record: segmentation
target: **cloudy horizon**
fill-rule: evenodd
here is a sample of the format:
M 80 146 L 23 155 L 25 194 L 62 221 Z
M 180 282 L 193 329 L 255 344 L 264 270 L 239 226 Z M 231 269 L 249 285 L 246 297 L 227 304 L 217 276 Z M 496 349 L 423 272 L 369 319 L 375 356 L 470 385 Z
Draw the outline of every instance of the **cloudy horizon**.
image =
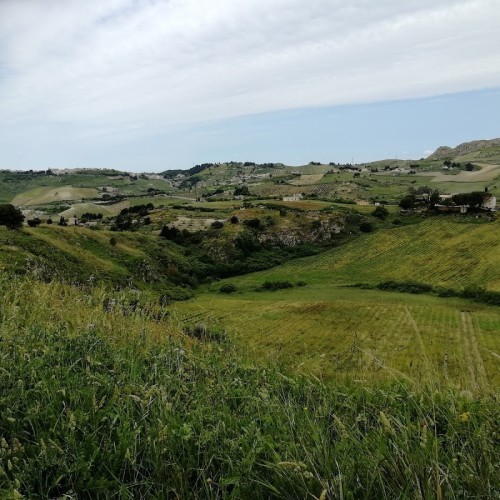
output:
M 240 0 L 106 0 L 68 1 L 4 0 L 0 3 L 0 168 L 34 168 L 92 166 L 152 171 L 170 168 L 187 168 L 195 162 L 258 158 L 262 161 L 305 162 L 313 154 L 338 155 L 327 160 L 342 161 L 353 155 L 364 161 L 383 153 L 416 155 L 451 140 L 451 147 L 462 141 L 500 136 L 490 115 L 499 110 L 500 66 L 500 2 L 496 0 L 409 0 L 405 2 L 356 0 L 256 0 L 247 3 Z M 386 133 L 398 103 L 411 121 L 418 118 L 422 106 L 428 110 L 428 122 L 439 120 L 438 113 L 451 113 L 455 107 L 469 106 L 475 123 L 462 123 L 454 132 L 436 126 L 431 139 L 423 133 L 401 143 L 401 136 Z M 353 140 L 348 149 L 342 149 L 343 139 L 329 149 L 317 139 L 328 140 L 321 127 L 332 127 L 331 116 L 341 115 Z M 351 116 L 374 123 L 366 132 Z

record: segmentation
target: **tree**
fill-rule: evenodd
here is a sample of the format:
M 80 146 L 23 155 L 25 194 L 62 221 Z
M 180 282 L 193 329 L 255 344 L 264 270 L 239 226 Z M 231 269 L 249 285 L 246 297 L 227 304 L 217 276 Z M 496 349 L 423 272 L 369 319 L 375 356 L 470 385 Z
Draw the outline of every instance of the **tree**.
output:
M 416 203 L 416 197 L 415 195 L 410 193 L 402 198 L 400 201 L 399 206 L 403 209 L 413 209 Z
M 248 186 L 244 185 L 243 186 L 239 186 L 235 188 L 233 195 L 236 196 L 249 196 L 250 194 L 250 192 Z
M 0 204 L 0 225 L 3 225 L 12 230 L 22 227 L 23 222 L 25 217 L 23 216 L 21 211 L 10 204 Z
M 42 220 L 38 218 L 34 218 L 27 221 L 28 225 L 31 227 L 36 227 L 41 224 Z
M 374 227 L 372 223 L 368 221 L 363 221 L 359 226 L 359 228 L 361 232 L 368 233 L 374 231 Z
M 380 205 L 376 207 L 372 213 L 373 216 L 382 220 L 386 219 L 388 217 L 389 213 L 388 209 L 385 207 L 381 205 Z

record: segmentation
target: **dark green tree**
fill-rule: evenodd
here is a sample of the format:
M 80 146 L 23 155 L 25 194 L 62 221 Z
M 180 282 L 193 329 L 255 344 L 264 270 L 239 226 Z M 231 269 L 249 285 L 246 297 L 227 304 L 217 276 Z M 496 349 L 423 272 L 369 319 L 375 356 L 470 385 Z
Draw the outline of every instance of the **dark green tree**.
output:
M 22 227 L 23 222 L 25 217 L 23 216 L 21 211 L 13 206 L 12 204 L 0 204 L 0 225 L 4 225 L 9 229 L 16 229 Z
M 388 217 L 389 213 L 388 209 L 385 207 L 381 205 L 379 205 L 373 210 L 372 215 L 377 218 L 384 220 Z

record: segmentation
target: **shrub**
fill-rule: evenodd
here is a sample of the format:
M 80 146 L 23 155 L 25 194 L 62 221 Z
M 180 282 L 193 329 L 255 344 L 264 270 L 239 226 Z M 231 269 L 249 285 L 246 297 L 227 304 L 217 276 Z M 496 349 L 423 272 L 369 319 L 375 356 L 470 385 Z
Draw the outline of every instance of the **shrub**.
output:
M 388 217 L 389 213 L 388 209 L 385 207 L 381 205 L 380 205 L 376 207 L 372 213 L 373 216 L 382 220 L 384 220 Z
M 272 282 L 270 281 L 266 281 L 261 285 L 259 289 L 261 290 L 270 291 L 274 291 L 278 290 L 283 289 L 293 288 L 293 284 L 288 281 L 276 281 Z
M 374 230 L 374 226 L 371 222 L 367 221 L 363 221 L 359 226 L 360 231 L 365 233 L 369 233 L 373 231 Z
M 21 211 L 10 204 L 0 204 L 0 225 L 4 225 L 9 229 L 16 229 L 22 227 L 23 221 L 25 217 L 23 216 Z
M 428 293 L 433 292 L 433 287 L 427 284 L 414 281 L 407 281 L 399 282 L 390 280 L 379 283 L 377 286 L 378 289 L 389 291 L 395 291 L 415 294 Z
M 27 221 L 28 225 L 31 227 L 36 227 L 41 224 L 42 221 L 38 218 L 34 218 L 36 219 L 31 219 Z
M 222 229 L 224 225 L 225 224 L 221 221 L 215 221 L 211 224 L 211 228 L 214 229 Z
M 251 228 L 257 229 L 261 228 L 261 222 L 259 218 L 254 218 L 252 219 L 248 219 L 243 221 L 243 224 Z
M 223 284 L 219 289 L 220 292 L 222 293 L 229 294 L 234 292 L 237 291 L 237 287 L 235 285 L 231 284 Z

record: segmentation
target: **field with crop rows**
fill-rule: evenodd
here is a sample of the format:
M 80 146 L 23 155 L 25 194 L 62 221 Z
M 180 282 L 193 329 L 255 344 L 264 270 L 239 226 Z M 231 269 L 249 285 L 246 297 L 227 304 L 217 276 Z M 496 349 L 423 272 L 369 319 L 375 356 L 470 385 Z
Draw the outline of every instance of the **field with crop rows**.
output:
M 56 201 L 75 200 L 86 198 L 94 198 L 98 197 L 98 190 L 91 188 L 76 188 L 72 186 L 66 185 L 53 188 L 54 187 L 39 187 L 16 195 L 11 204 L 18 206 L 24 206 L 39 205 Z
M 316 256 L 300 259 L 266 271 L 236 278 L 232 282 L 243 287 L 250 287 L 268 280 L 286 279 L 293 281 L 303 280 L 309 283 L 352 284 L 363 282 L 374 284 L 384 280 L 415 280 L 433 285 L 460 288 L 470 284 L 480 285 L 493 290 L 500 290 L 500 221 L 483 223 L 471 219 L 467 222 L 462 219 L 439 217 L 422 221 L 421 223 L 387 229 L 364 235 L 351 242 Z
M 331 379 L 353 378 L 364 384 L 387 379 L 406 379 L 417 385 L 433 385 L 483 393 L 500 388 L 500 373 L 498 369 L 500 349 L 500 312 L 497 308 L 468 303 L 462 300 L 363 290 L 314 286 L 276 292 L 258 292 L 236 293 L 230 296 L 218 293 L 206 294 L 187 302 L 177 304 L 175 308 L 178 319 L 192 323 L 207 323 L 225 327 L 234 339 L 259 355 L 284 362 L 301 371 L 310 372 Z

